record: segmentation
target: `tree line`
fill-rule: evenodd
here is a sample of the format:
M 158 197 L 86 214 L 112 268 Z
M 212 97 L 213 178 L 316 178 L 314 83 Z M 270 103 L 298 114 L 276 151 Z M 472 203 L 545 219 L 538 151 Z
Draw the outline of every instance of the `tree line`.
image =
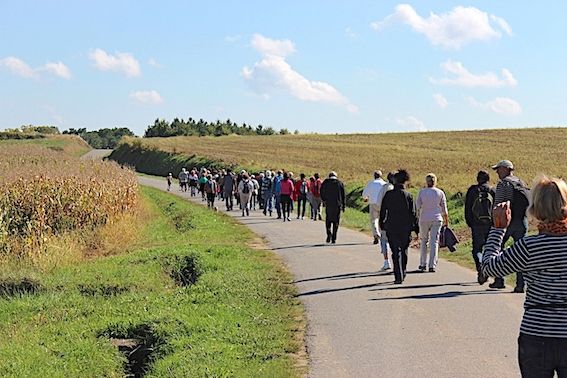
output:
M 145 132 L 144 137 L 161 137 L 184 136 L 219 136 L 235 134 L 240 135 L 272 135 L 279 134 L 281 135 L 290 134 L 288 129 L 283 128 L 278 131 L 271 127 L 266 127 L 260 124 L 254 127 L 245 123 L 239 125 L 229 119 L 225 121 L 208 122 L 202 119 L 197 121 L 192 118 L 185 120 L 176 118 L 170 123 L 163 119 L 156 119 L 153 125 L 149 125 Z M 298 134 L 297 130 L 293 133 Z
M 94 131 L 88 131 L 84 128 L 75 129 L 73 128 L 63 131 L 63 134 L 71 134 L 78 135 L 82 138 L 92 147 L 96 149 L 114 149 L 117 145 L 119 140 L 124 136 L 134 136 L 134 133 L 126 127 L 104 128 Z

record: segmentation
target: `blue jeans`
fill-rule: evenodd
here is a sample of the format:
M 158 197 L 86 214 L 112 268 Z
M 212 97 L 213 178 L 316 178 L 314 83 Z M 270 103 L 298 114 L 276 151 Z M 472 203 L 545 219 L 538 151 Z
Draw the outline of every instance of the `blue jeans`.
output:
M 541 378 L 546 377 L 553 378 L 556 371 L 559 378 L 563 377 L 567 377 L 567 339 L 563 338 L 556 338 L 542 337 L 523 334 L 520 334 L 518 341 L 518 357 L 521 373 L 523 378 Z
M 268 211 L 271 213 L 273 209 L 273 196 L 272 194 L 264 193 L 263 196 L 264 197 L 263 200 L 264 200 L 263 205 L 264 212 Z

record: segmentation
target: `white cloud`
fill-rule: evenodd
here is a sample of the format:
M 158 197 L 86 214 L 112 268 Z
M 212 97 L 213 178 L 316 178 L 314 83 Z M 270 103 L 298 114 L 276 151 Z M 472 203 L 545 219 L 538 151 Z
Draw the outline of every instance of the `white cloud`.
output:
M 148 61 L 148 65 L 149 65 L 156 68 L 162 68 L 163 66 L 163 65 L 153 58 L 149 58 Z
M 494 15 L 490 15 L 474 7 L 457 6 L 447 13 L 437 14 L 431 12 L 428 18 L 422 18 L 410 4 L 399 4 L 395 9 L 394 13 L 379 21 L 371 23 L 371 27 L 378 32 L 395 22 L 401 22 L 408 25 L 416 32 L 422 34 L 434 45 L 452 49 L 457 49 L 470 42 L 477 41 L 485 41 L 502 37 L 502 32 L 512 36 L 512 31 L 508 23 L 503 19 Z
M 287 39 L 283 40 L 276 40 L 265 37 L 259 34 L 254 34 L 252 38 L 251 43 L 252 47 L 264 55 L 272 55 L 280 57 L 285 57 L 292 54 L 296 51 L 293 42 Z
M 509 70 L 505 68 L 502 69 L 502 78 L 499 78 L 498 75 L 492 72 L 488 72 L 483 74 L 473 74 L 459 62 L 449 60 L 441 64 L 442 69 L 447 73 L 454 75 L 452 78 L 447 77 L 439 79 L 430 78 L 430 81 L 435 84 L 446 85 L 452 85 L 468 87 L 478 87 L 495 88 L 507 86 L 513 87 L 517 85 L 517 81 Z
M 508 116 L 517 116 L 522 113 L 522 109 L 519 103 L 514 100 L 510 98 L 502 97 L 498 97 L 493 100 L 484 103 L 480 102 L 474 98 L 469 96 L 467 99 L 470 105 L 474 107 L 479 108 L 491 111 L 500 114 Z
M 433 97 L 435 101 L 440 108 L 444 109 L 448 107 L 448 102 L 447 100 L 442 94 L 438 93 L 436 94 L 434 94 Z
M 309 80 L 293 69 L 284 58 L 296 51 L 293 43 L 288 40 L 274 40 L 255 33 L 252 39 L 251 45 L 263 55 L 262 59 L 254 64 L 251 68 L 244 66 L 241 71 L 242 76 L 247 80 L 256 92 L 265 98 L 269 98 L 269 93 L 276 89 L 280 89 L 303 101 L 320 102 L 325 102 L 345 107 L 350 113 L 358 113 L 358 108 L 353 104 L 333 86 L 325 82 Z
M 353 39 L 355 39 L 357 36 L 357 34 L 353 31 L 351 27 L 350 26 L 346 28 L 345 29 L 345 35 L 350 38 Z
M 154 90 L 150 90 L 148 91 L 137 91 L 130 93 L 130 98 L 131 98 L 141 103 L 150 104 L 158 104 L 163 103 L 163 99 L 160 94 L 156 91 Z
M 0 67 L 4 67 L 14 74 L 25 78 L 38 79 L 41 77 L 41 73 L 45 72 L 66 79 L 70 79 L 72 76 L 68 67 L 61 62 L 53 63 L 49 62 L 42 66 L 34 69 L 21 59 L 13 56 L 0 59 Z
M 96 68 L 102 71 L 112 71 L 124 73 L 128 77 L 134 77 L 142 75 L 139 63 L 131 54 L 118 52 L 114 55 L 109 54 L 103 50 L 98 48 L 89 52 L 89 58 L 94 61 Z
M 22 60 L 18 58 L 10 56 L 2 59 L 0 59 L 0 67 L 4 67 L 14 74 L 26 78 L 37 78 L 38 76 L 36 70 L 32 69 L 29 65 Z
M 417 118 L 413 116 L 408 116 L 406 117 L 398 117 L 394 119 L 395 123 L 400 126 L 407 128 L 408 128 L 414 131 L 416 130 L 422 132 L 427 131 L 427 129 L 422 121 Z
M 46 64 L 41 68 L 38 70 L 44 71 L 65 79 L 71 79 L 72 75 L 69 69 L 66 65 L 61 62 L 54 63 L 50 62 Z

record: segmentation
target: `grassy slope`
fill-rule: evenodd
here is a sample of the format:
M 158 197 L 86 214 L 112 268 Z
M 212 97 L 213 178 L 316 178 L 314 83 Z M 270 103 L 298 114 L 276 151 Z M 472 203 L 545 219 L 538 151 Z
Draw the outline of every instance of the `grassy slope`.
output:
M 67 154 L 75 157 L 79 157 L 90 150 L 92 148 L 81 138 L 74 135 L 52 135 L 44 138 L 36 139 L 18 140 L 14 139 L 4 140 L 0 140 L 0 149 L 3 144 L 20 144 L 24 145 L 29 144 L 33 144 L 43 146 L 57 151 L 61 151 Z
M 39 294 L 0 299 L 0 370 L 4 376 L 122 376 L 122 357 L 104 335 L 126 336 L 128 328 L 147 326 L 159 342 L 150 376 L 293 376 L 297 374 L 291 354 L 299 351 L 300 343 L 296 341 L 297 319 L 301 319 L 301 308 L 294 296 L 290 278 L 272 254 L 251 249 L 244 245 L 255 237 L 246 229 L 225 216 L 210 213 L 205 209 L 152 189 L 143 189 L 144 195 L 154 211 L 152 221 L 142 233 L 141 247 L 127 254 L 93 260 L 43 273 L 34 273 L 44 289 Z M 196 256 L 203 273 L 195 285 L 187 287 L 177 286 L 168 273 L 168 258 L 189 256 Z M 125 292 L 115 295 L 103 295 L 104 289 L 121 288 Z

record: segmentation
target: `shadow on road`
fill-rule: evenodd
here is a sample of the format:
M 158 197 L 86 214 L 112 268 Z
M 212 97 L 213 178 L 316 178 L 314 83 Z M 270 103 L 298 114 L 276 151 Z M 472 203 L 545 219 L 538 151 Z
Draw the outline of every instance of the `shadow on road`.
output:
M 480 295 L 488 295 L 501 294 L 497 291 L 478 290 L 476 291 L 449 291 L 442 293 L 438 293 L 415 295 L 406 296 L 398 297 L 393 297 L 377 298 L 369 299 L 369 301 L 381 301 L 400 300 L 415 299 L 413 300 L 432 299 L 436 299 L 453 298 L 461 296 Z
M 391 270 L 384 272 L 356 272 L 327 276 L 311 278 L 303 279 L 295 281 L 293 282 L 295 283 L 308 282 L 312 281 L 325 280 L 341 280 L 355 278 L 359 278 L 374 277 L 388 275 L 392 274 Z
M 309 248 L 326 247 L 355 246 L 364 245 L 368 245 L 368 243 L 339 243 L 335 244 L 325 243 L 321 243 L 317 244 L 311 244 L 297 245 L 281 247 L 272 248 L 272 250 L 282 250 L 286 249 L 303 248 Z
M 328 289 L 321 289 L 307 292 L 296 295 L 296 297 L 312 296 L 313 295 L 323 294 L 350 290 L 363 289 L 375 287 L 385 285 L 391 285 L 393 282 L 379 282 L 381 283 L 376 283 L 347 287 Z
M 392 290 L 400 290 L 417 289 L 434 288 L 438 287 L 455 286 L 467 287 L 474 286 L 479 286 L 478 283 L 470 281 L 472 282 L 463 282 L 445 283 L 433 284 L 411 285 L 397 285 L 390 288 L 384 289 L 373 289 L 369 291 Z

